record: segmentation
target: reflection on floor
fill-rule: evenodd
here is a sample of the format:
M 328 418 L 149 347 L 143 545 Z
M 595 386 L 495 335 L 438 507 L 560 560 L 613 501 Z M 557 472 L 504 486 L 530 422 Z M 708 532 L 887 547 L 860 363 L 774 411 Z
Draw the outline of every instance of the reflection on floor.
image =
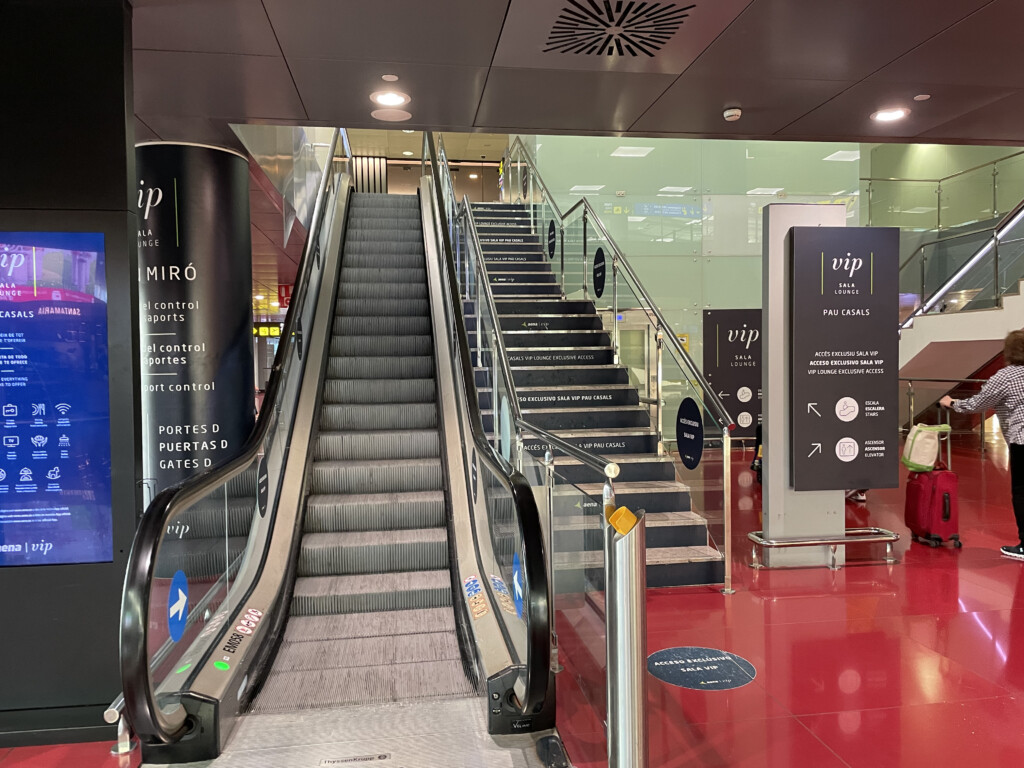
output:
M 904 489 L 869 491 L 867 504 L 847 504 L 848 526 L 876 525 L 902 533 L 896 566 L 855 561 L 884 551 L 851 546 L 848 566 L 834 573 L 827 569 L 751 570 L 746 533 L 759 528 L 760 491 L 749 474 L 750 450 L 735 459 L 733 560 L 736 595 L 724 596 L 714 589 L 663 589 L 648 594 L 648 653 L 675 646 L 703 646 L 737 653 L 754 664 L 758 674 L 751 684 L 729 691 L 697 691 L 671 686 L 648 676 L 649 739 L 652 768 L 701 766 L 815 768 L 879 768 L 915 766 L 1013 766 L 1024 759 L 1024 564 L 999 556 L 998 546 L 1016 542 L 1004 445 L 982 460 L 976 444 L 955 449 L 953 467 L 960 475 L 962 551 L 911 544 L 903 519 Z M 568 670 L 559 675 L 559 729 L 577 768 L 604 766 L 602 727 L 574 679 L 572 659 L 565 659 Z

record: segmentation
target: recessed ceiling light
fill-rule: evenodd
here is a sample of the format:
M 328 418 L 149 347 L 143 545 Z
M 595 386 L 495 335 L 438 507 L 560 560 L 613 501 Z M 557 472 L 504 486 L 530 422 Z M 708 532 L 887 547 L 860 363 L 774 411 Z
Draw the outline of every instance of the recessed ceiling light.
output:
M 411 134 L 415 132 L 414 130 L 410 129 L 403 129 L 402 132 L 406 134 Z
M 620 146 L 610 154 L 613 157 L 645 157 L 653 151 L 654 147 Z
M 404 110 L 387 108 L 375 110 L 371 112 L 371 117 L 377 120 L 389 122 L 397 122 L 411 120 L 412 114 Z
M 479 174 L 475 173 L 468 174 L 470 179 L 477 179 L 479 178 Z
M 785 188 L 755 188 L 750 190 L 745 194 L 750 195 L 773 195 L 777 194 Z
M 576 185 L 570 188 L 570 193 L 597 193 L 607 185 Z
M 871 119 L 881 122 L 891 122 L 900 120 L 904 118 L 910 113 L 909 109 L 901 107 L 878 110 L 871 115 Z
M 639 223 L 644 221 L 648 217 L 644 216 L 628 216 L 628 223 Z
M 919 94 L 913 97 L 915 101 L 926 101 L 931 98 L 931 94 Z
M 853 162 L 860 159 L 860 150 L 839 150 L 822 159 L 826 161 Z
M 396 107 L 404 105 L 410 101 L 410 97 L 406 94 L 395 91 L 378 91 L 369 95 L 372 101 L 384 107 Z
M 694 188 L 691 186 L 682 187 L 678 186 L 667 186 L 660 189 L 659 192 L 666 193 L 672 193 L 681 194 L 689 191 Z
M 402 152 L 403 156 L 410 157 L 414 155 L 415 154 L 411 151 L 406 150 Z
M 395 82 L 399 80 L 399 76 L 392 74 L 386 74 L 381 77 L 382 81 L 391 82 Z
M 254 297 L 257 301 L 261 301 L 265 299 L 265 296 L 263 295 L 255 295 Z
M 276 301 L 272 302 L 271 301 L 271 306 L 274 307 L 280 307 L 280 303 Z

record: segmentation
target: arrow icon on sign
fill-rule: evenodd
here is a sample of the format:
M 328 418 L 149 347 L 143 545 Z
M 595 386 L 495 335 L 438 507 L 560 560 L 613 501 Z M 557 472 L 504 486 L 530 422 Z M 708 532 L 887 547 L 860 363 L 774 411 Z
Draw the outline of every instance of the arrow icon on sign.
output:
M 187 595 L 183 590 L 179 589 L 178 592 L 178 600 L 169 608 L 169 617 L 174 618 L 176 614 L 179 621 L 183 616 L 187 601 Z
M 812 450 L 808 455 L 808 459 L 809 458 L 817 453 L 821 453 L 822 449 L 822 443 L 814 443 Z
M 520 574 L 517 570 L 513 575 L 514 595 L 517 600 L 522 600 L 523 594 L 522 587 L 520 583 Z
M 719 397 L 725 399 L 723 398 L 729 397 L 729 394 L 723 391 L 722 391 L 718 393 Z
M 821 415 L 820 412 L 816 408 L 817 403 L 808 403 L 807 409 L 808 407 L 807 413 L 809 414 L 812 412 L 816 414 L 820 419 Z

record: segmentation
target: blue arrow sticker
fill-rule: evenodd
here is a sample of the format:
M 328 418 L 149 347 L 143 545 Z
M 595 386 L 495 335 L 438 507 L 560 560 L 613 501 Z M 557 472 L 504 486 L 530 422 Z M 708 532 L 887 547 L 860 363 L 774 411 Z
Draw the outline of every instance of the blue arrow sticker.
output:
M 188 585 L 187 578 L 183 571 L 177 570 L 172 579 L 170 591 L 168 595 L 168 627 L 171 638 L 174 642 L 179 642 L 185 631 L 189 611 L 188 598 Z
M 520 559 L 518 553 L 514 553 L 512 568 L 513 572 L 512 584 L 513 590 L 513 597 L 515 604 L 517 616 L 523 618 L 524 596 L 524 585 Z

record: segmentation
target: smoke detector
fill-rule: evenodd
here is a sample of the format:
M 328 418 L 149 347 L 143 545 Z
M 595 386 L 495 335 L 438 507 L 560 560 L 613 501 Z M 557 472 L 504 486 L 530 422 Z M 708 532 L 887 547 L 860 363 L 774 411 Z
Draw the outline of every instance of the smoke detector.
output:
M 724 110 L 723 115 L 724 120 L 728 122 L 734 122 L 740 119 L 742 115 L 742 110 L 739 108 L 728 108 Z

